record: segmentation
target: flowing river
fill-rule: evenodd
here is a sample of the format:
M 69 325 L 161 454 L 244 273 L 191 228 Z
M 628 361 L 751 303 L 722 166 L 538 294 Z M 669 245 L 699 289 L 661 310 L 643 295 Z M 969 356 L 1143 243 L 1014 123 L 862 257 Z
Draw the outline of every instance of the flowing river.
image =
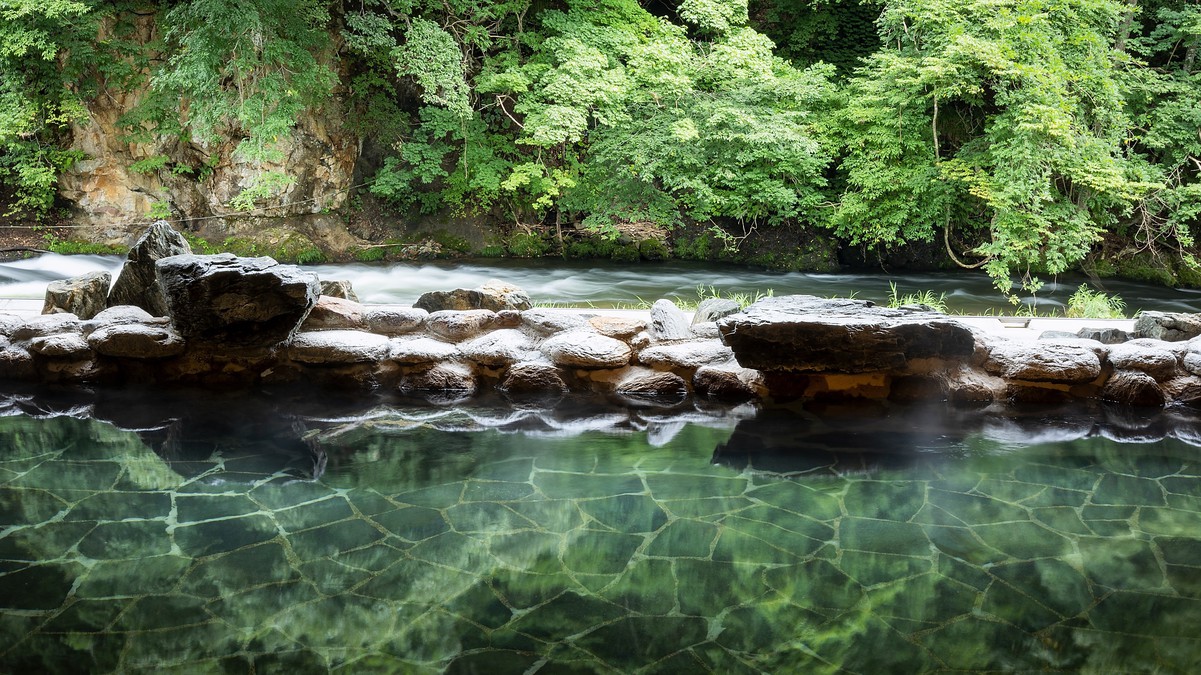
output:
M 309 266 L 324 280 L 349 279 L 362 302 L 411 304 L 425 291 L 475 287 L 495 277 L 524 288 L 537 305 L 612 307 L 635 306 L 663 298 L 680 298 L 696 301 L 699 288 L 725 293 L 789 295 L 801 293 L 827 297 L 852 297 L 885 303 L 892 282 L 901 295 L 930 291 L 936 296 L 944 294 L 950 312 L 967 314 L 1013 313 L 1014 309 L 993 287 L 989 278 L 982 273 L 824 274 L 766 272 L 733 265 L 681 262 L 623 264 L 589 261 L 491 259 L 487 260 L 377 264 L 345 264 Z M 43 298 L 47 282 L 96 271 L 118 272 L 123 258 L 112 256 L 64 256 L 49 254 L 25 260 L 0 263 L 0 298 Z M 1129 316 L 1140 310 L 1201 312 L 1201 290 L 1186 290 L 1118 280 L 1104 280 L 1102 289 L 1123 299 Z M 1070 295 L 1087 279 L 1074 275 L 1049 279 L 1037 296 L 1024 299 L 1039 312 L 1062 314 Z

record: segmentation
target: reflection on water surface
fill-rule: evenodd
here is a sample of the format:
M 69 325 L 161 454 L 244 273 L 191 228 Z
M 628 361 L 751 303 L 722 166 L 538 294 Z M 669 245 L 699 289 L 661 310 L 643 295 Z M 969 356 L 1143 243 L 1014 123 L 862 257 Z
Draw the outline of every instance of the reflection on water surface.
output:
M 13 672 L 253 671 L 324 672 L 909 672 L 921 670 L 1197 670 L 1201 659 L 1201 466 L 1193 420 L 1096 409 L 1027 416 L 1015 411 L 956 412 L 943 409 L 667 410 L 600 405 L 522 410 L 503 405 L 458 410 L 391 401 L 355 404 L 294 398 L 166 396 L 147 406 L 111 391 L 90 397 L 9 397 L 0 427 L 0 663 Z

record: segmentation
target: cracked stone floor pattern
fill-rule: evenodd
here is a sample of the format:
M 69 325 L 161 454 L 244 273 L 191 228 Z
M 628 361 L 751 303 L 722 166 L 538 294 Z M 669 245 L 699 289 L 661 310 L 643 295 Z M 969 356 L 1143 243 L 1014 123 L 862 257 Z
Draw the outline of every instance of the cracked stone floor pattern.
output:
M 0 419 L 0 665 L 5 672 L 634 672 L 655 673 L 1004 671 L 1197 672 L 1201 665 L 1201 468 L 1196 447 L 1172 440 L 1125 445 L 1100 438 L 1015 448 L 968 437 L 951 452 L 919 453 L 909 460 L 847 469 L 838 454 L 808 447 L 795 471 L 782 474 L 713 462 L 715 447 L 753 441 L 755 432 L 690 424 L 654 447 L 645 431 L 567 435 L 441 430 L 413 421 L 311 436 L 328 454 L 324 475 L 308 478 L 310 458 L 262 451 L 262 441 L 197 449 L 165 459 L 134 433 L 91 420 L 13 416 Z

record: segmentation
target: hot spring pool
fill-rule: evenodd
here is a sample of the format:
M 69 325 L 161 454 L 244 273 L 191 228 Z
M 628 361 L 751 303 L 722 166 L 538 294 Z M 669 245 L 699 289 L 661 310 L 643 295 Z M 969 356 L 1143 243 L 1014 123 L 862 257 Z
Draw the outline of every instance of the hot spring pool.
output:
M 164 396 L 141 402 L 132 394 L 100 392 L 62 396 L 9 395 L 0 402 L 0 665 L 9 672 L 434 672 L 481 673 L 913 672 L 937 670 L 1196 671 L 1201 665 L 1201 425 L 1190 417 L 1093 408 L 1042 413 L 834 407 L 819 410 L 663 409 L 608 404 L 530 410 L 501 405 L 464 408 L 393 401 L 359 406 L 323 399 Z

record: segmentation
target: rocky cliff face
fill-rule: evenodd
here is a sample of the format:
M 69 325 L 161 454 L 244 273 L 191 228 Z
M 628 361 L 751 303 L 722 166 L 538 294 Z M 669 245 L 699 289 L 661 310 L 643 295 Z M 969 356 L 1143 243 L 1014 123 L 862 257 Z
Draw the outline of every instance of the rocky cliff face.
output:
M 336 92 L 321 108 L 308 111 L 293 128 L 291 135 L 278 141 L 279 161 L 250 161 L 233 154 L 241 135 L 237 128 L 223 130 L 221 142 L 184 141 L 165 136 L 148 143 L 131 143 L 119 120 L 142 100 L 145 90 L 125 91 L 111 86 L 88 103 L 88 119 L 72 124 L 73 146 L 88 156 L 60 178 L 59 194 L 75 206 L 80 237 L 99 242 L 129 246 L 155 217 L 150 215 L 156 204 L 170 207 L 172 221 L 180 220 L 183 228 L 216 240 L 280 226 L 300 232 L 329 249 L 343 250 L 352 239 L 329 213 L 344 206 L 362 141 L 343 126 L 346 117 L 343 102 Z M 294 180 L 275 195 L 256 204 L 263 209 L 251 215 L 233 208 L 230 201 L 268 172 L 284 173 Z M 158 36 L 153 15 L 133 16 L 136 40 L 147 44 Z M 162 167 L 146 172 L 131 171 L 132 164 L 159 156 L 168 158 Z M 200 168 L 192 173 L 176 171 L 178 167 Z

